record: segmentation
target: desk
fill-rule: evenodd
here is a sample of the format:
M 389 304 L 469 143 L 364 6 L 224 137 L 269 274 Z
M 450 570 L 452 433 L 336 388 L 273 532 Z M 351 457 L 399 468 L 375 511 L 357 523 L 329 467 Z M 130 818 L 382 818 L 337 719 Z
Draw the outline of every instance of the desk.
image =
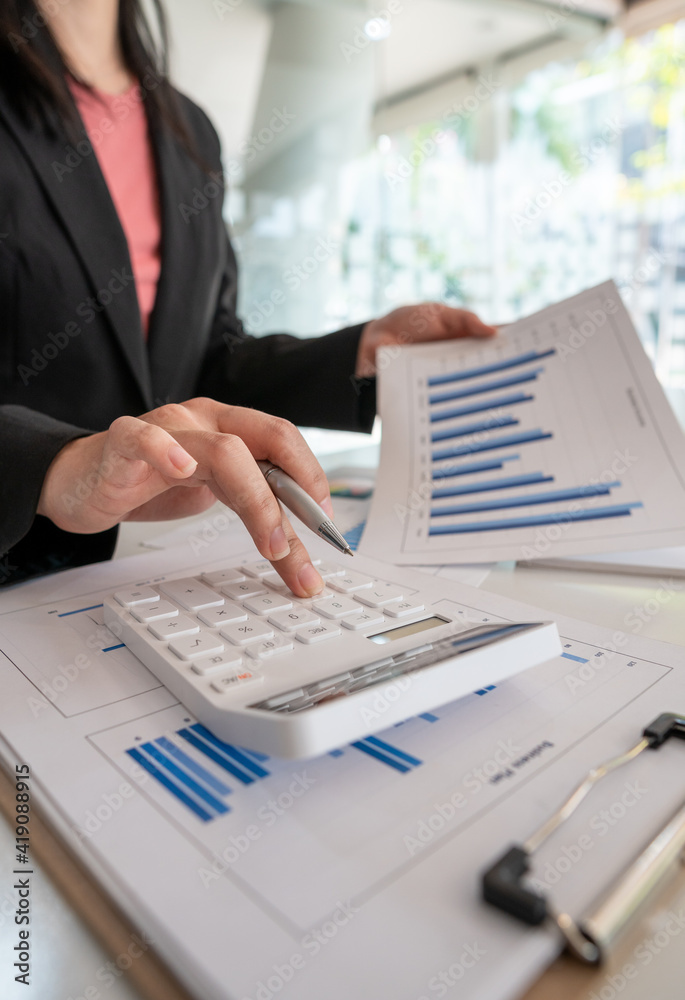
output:
M 119 952 L 126 939 L 125 928 L 108 918 L 107 908 L 87 882 L 76 888 L 71 904 L 85 898 L 86 922 L 79 918 L 54 887 L 47 874 L 38 865 L 35 885 L 33 941 L 41 943 L 41 952 L 33 959 L 34 986 L 7 993 L 4 985 L 13 981 L 7 961 L 14 925 L 6 914 L 6 901 L 0 898 L 0 980 L 6 1000 L 24 997 L 34 1000 L 79 1000 L 101 967 Z M 646 937 L 653 937 L 659 930 L 660 913 L 685 908 L 685 876 L 680 875 L 655 903 L 629 936 L 608 967 L 596 972 L 562 957 L 528 994 L 525 1000 L 595 1000 L 591 991 L 602 1000 L 611 1000 L 620 993 L 622 1000 L 643 1000 L 648 996 L 657 1000 L 674 995 L 673 983 L 682 982 L 685 971 L 682 942 L 666 948 L 633 980 L 621 979 L 623 966 L 631 961 L 634 948 Z M 482 584 L 482 588 L 615 629 L 626 629 L 626 616 L 652 598 L 661 584 L 656 578 L 533 568 L 517 568 L 509 564 L 499 564 Z M 140 961 L 133 973 L 144 978 L 139 988 L 122 976 L 100 994 L 109 1000 L 143 1000 L 150 995 L 168 1000 L 182 1000 L 186 995 L 163 977 L 163 971 Z M 658 613 L 647 617 L 641 635 L 685 645 L 685 580 L 677 581 L 668 600 L 661 603 Z M 141 540 L 155 536 L 157 525 L 124 525 L 118 555 L 132 553 Z M 0 821 L 0 869 L 3 887 L 12 885 L 9 876 L 14 843 L 6 820 Z M 64 872 L 65 859 L 51 858 L 50 869 Z M 110 944 L 106 952 L 89 928 Z M 77 875 L 65 875 L 65 886 L 75 885 Z M 359 456 L 351 452 L 344 459 L 351 464 L 358 462 Z M 402 1000 L 397 997 L 381 997 L 377 1000 Z M 365 464 L 371 464 L 367 451 Z

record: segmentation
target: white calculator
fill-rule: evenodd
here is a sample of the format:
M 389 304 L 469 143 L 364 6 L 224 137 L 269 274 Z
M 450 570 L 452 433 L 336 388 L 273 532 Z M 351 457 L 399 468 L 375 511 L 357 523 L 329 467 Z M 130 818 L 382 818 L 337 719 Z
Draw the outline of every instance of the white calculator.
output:
M 116 591 L 104 601 L 104 622 L 191 712 L 221 740 L 280 757 L 299 758 L 319 755 L 497 682 L 562 652 L 555 623 L 536 621 L 503 621 L 449 599 L 450 582 L 361 557 L 345 558 L 313 544 L 309 548 L 326 589 L 312 600 L 293 596 L 269 562 L 250 555 L 188 575 L 163 577 Z

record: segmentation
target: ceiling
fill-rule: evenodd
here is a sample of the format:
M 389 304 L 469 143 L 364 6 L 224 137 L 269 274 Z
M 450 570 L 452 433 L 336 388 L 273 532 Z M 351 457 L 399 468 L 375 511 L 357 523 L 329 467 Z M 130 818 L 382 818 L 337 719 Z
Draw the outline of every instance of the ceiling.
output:
M 288 8 L 308 6 L 316 15 L 304 21 L 319 22 L 329 9 L 332 21 L 347 25 L 332 49 L 328 38 L 327 58 L 333 72 L 365 50 L 356 65 L 373 62 L 372 102 L 377 108 L 395 105 L 474 67 L 483 68 L 497 60 L 534 50 L 560 39 L 590 39 L 623 9 L 621 0 L 419 0 L 397 0 L 393 6 L 401 8 L 394 14 L 388 14 L 387 0 L 371 3 L 355 0 L 221 0 L 199 4 L 187 0 L 166 0 L 173 42 L 172 69 L 176 83 L 207 109 L 220 130 L 226 157 L 237 155 L 241 142 L 249 135 L 260 100 L 260 89 L 271 59 L 283 60 L 283 41 L 274 35 L 273 25 L 286 23 L 283 14 Z M 369 40 L 364 33 L 364 26 L 375 14 L 390 33 L 382 40 Z M 295 48 L 316 50 L 318 36 L 313 29 L 311 39 L 299 39 Z
M 506 53 L 515 53 L 550 40 L 556 32 L 569 36 L 589 37 L 601 29 L 603 22 L 599 17 L 585 13 L 577 6 L 575 16 L 569 17 L 559 14 L 555 5 L 502 0 L 479 2 L 472 0 L 412 0 L 400 14 L 390 20 L 390 34 L 386 40 L 375 44 L 378 50 L 377 103 L 400 99 L 408 93 L 426 87 L 467 67 L 487 65 Z M 607 14 L 610 5 L 596 5 Z

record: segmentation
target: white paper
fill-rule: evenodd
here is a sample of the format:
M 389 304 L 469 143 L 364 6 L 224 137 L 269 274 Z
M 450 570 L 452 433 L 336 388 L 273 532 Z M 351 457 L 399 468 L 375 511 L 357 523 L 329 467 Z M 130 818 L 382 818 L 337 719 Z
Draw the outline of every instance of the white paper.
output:
M 380 406 L 383 424 L 381 463 L 369 521 L 359 551 L 400 564 L 517 560 L 685 545 L 685 438 L 655 377 L 613 283 L 608 282 L 506 328 L 492 341 L 469 340 L 385 349 L 380 359 Z
M 194 571 L 188 546 L 61 574 L 10 590 L 0 600 L 0 728 L 4 763 L 29 762 L 33 795 L 138 928 L 153 937 L 155 948 L 201 1000 L 380 1000 L 422 1000 L 439 995 L 477 1000 L 513 1000 L 557 952 L 558 940 L 547 930 L 526 928 L 479 901 L 479 872 L 513 841 L 521 841 L 553 810 L 589 767 L 633 744 L 645 725 L 660 712 L 680 709 L 685 699 L 685 650 L 559 618 L 565 656 L 381 734 L 382 741 L 404 754 L 402 771 L 351 747 L 309 762 L 253 761 L 269 773 L 246 785 L 194 750 L 179 733 L 195 723 L 183 707 L 100 625 L 97 605 L 105 592 L 170 571 Z M 561 904 L 576 913 L 643 846 L 683 798 L 681 744 L 639 757 L 625 772 L 616 772 L 537 858 L 535 874 L 557 880 L 550 889 Z M 228 790 L 215 793 L 230 811 L 205 822 L 136 763 L 129 750 L 159 739 L 185 753 Z M 503 598 L 446 581 L 445 597 L 502 618 L 538 617 L 541 613 Z M 643 789 L 603 833 L 598 811 L 622 802 L 628 781 Z M 201 566 L 212 568 L 241 561 L 240 555 L 219 540 Z M 0 976 L 11 984 L 11 923 L 0 929 Z M 566 849 L 589 831 L 592 847 L 569 871 Z
M 685 547 L 676 548 L 621 552 L 606 554 L 595 554 L 591 556 L 570 556 L 562 558 L 537 560 L 533 565 L 567 569 L 586 570 L 614 573 L 622 573 L 655 576 L 667 575 L 681 577 L 685 577 Z M 525 560 L 519 565 L 528 565 Z

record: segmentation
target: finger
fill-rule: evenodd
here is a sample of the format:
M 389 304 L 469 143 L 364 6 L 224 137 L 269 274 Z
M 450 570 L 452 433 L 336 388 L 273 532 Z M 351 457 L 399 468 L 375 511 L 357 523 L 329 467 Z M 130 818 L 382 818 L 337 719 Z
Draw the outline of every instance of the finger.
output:
M 324 582 L 314 566 L 305 546 L 296 533 L 285 514 L 282 515 L 282 526 L 290 548 L 289 554 L 283 558 L 273 562 L 274 567 L 293 593 L 300 597 L 310 597 L 320 593 L 324 587 Z
M 269 560 L 280 560 L 291 551 L 283 529 L 281 509 L 245 442 L 238 435 L 204 430 L 181 430 L 176 432 L 177 441 L 199 462 L 192 481 L 206 483 L 221 502 L 235 511 L 244 523 L 260 553 Z
M 244 441 L 253 457 L 260 460 L 267 460 L 281 468 L 289 475 L 332 517 L 333 512 L 328 481 L 322 468 L 301 434 L 293 424 L 286 420 L 262 412 L 240 407 L 231 407 L 208 400 L 214 410 L 214 416 L 219 430 L 236 435 Z
M 131 416 L 116 419 L 108 431 L 72 441 L 63 448 L 53 461 L 46 475 L 39 500 L 39 511 L 64 530 L 87 533 L 104 530 L 116 523 L 137 507 L 168 489 L 169 483 L 182 481 L 194 471 L 196 464 L 167 433 Z
M 182 518 L 197 515 L 203 513 L 216 504 L 216 497 L 209 486 L 205 485 L 192 489 L 187 488 L 187 482 L 183 482 L 176 486 L 171 486 L 151 499 L 143 502 L 129 512 L 122 520 L 129 521 L 161 521 Z
M 445 311 L 443 315 L 446 330 L 449 337 L 491 337 L 497 333 L 497 328 L 485 323 L 474 313 L 467 310 L 444 307 Z
M 110 427 L 103 451 L 103 463 L 109 461 L 113 467 L 113 480 L 123 486 L 131 482 L 137 482 L 144 471 L 138 463 L 143 463 L 170 479 L 182 479 L 191 476 L 197 467 L 197 461 L 178 442 L 175 437 L 163 428 L 139 418 L 124 416 L 114 421 Z M 122 458 L 129 462 L 120 462 Z

